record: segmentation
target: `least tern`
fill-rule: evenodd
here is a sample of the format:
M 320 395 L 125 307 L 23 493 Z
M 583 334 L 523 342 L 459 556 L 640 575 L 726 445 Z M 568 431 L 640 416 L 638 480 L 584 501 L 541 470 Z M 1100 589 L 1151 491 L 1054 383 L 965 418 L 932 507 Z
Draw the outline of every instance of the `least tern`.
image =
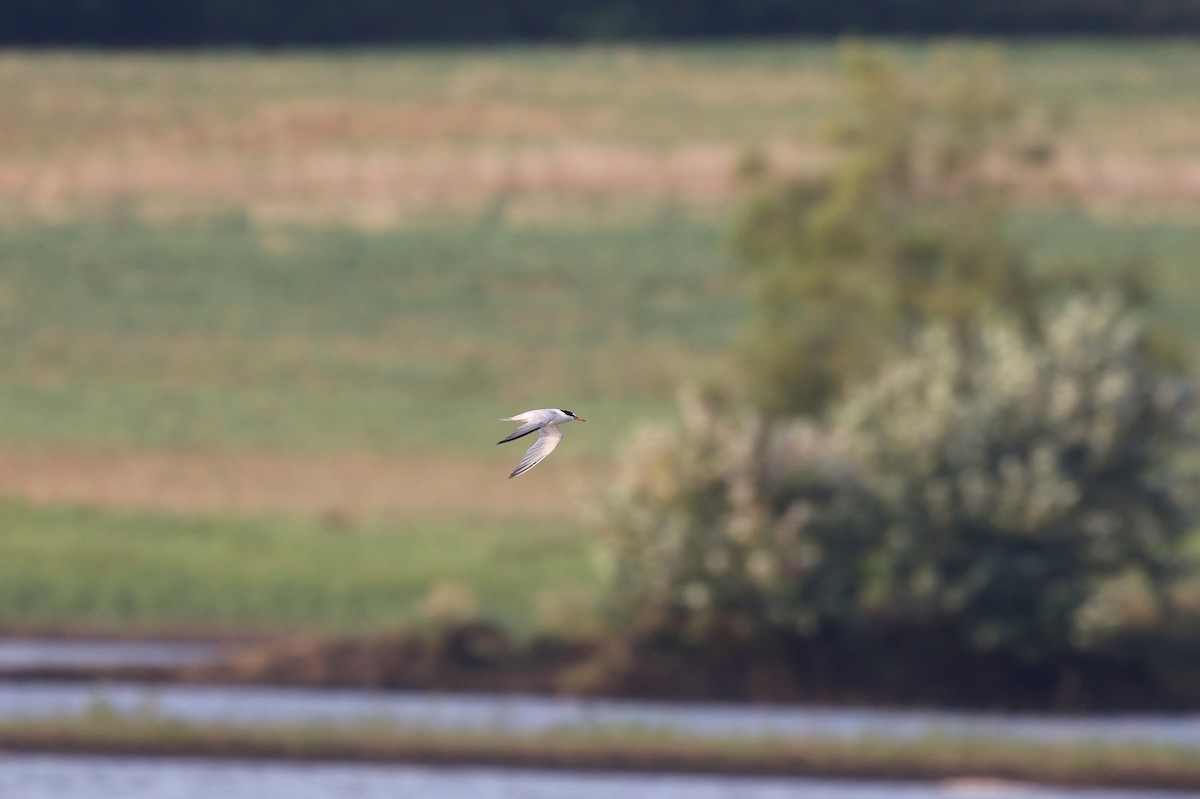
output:
M 583 418 L 568 410 L 551 408 L 527 411 L 501 420 L 519 422 L 523 423 L 509 435 L 496 444 L 502 444 L 540 430 L 539 436 L 510 475 L 510 479 L 534 467 L 557 447 L 562 437 L 562 432 L 559 425 L 574 421 L 587 422 Z

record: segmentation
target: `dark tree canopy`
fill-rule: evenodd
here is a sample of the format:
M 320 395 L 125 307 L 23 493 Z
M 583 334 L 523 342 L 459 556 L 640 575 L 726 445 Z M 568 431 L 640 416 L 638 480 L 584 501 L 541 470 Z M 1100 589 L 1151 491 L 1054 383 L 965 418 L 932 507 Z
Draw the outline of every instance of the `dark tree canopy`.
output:
M 814 0 L 582 0 L 566 3 L 555 0 L 471 0 L 455 3 L 413 0 L 177 0 L 0 0 L 0 45 L 127 47 L 181 47 L 223 45 L 255 46 L 528 41 L 562 41 L 854 34 L 942 35 L 1097 34 L 1113 35 L 1186 34 L 1200 33 L 1200 0 L 1012 0 L 1002 3 L 965 3 L 960 0 L 853 0 L 836 4 Z

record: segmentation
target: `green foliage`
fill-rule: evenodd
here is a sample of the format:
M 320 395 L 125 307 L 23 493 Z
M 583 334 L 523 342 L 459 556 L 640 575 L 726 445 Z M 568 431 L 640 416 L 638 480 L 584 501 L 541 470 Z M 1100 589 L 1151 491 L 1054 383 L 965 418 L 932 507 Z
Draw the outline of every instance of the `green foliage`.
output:
M 734 243 L 758 285 L 758 315 L 744 358 L 756 411 L 743 419 L 727 409 L 699 406 L 679 434 L 660 433 L 630 468 L 610 512 L 610 544 L 619 606 L 652 627 L 690 631 L 714 642 L 732 633 L 758 639 L 818 631 L 834 624 L 863 631 L 877 624 L 950 631 L 951 645 L 1041 659 L 1097 643 L 1139 621 L 1152 626 L 1166 619 L 1174 580 L 1183 569 L 1182 540 L 1196 518 L 1195 486 L 1180 464 L 1195 442 L 1188 402 L 1167 371 L 1161 347 L 1128 318 L 1123 299 L 1084 300 L 1098 280 L 1087 272 L 1050 279 L 1006 235 L 1007 200 L 998 183 L 1051 156 L 1053 148 L 1005 90 L 994 55 L 934 52 L 920 76 L 909 77 L 877 53 L 851 46 L 843 54 L 852 103 L 832 131 L 844 154 L 828 174 L 812 179 L 778 174 L 752 154 L 742 166 L 753 191 L 734 227 Z M 1083 292 L 1057 313 L 1043 314 L 1051 289 Z M 798 414 L 829 410 L 828 432 L 795 421 Z M 1114 612 L 1114 599 L 1132 596 L 1137 612 Z M 792 443 L 799 429 L 814 443 L 801 454 Z M 795 512 L 807 521 L 792 533 Z
M 832 625 L 862 633 L 880 623 L 948 631 L 962 647 L 1040 658 L 1095 644 L 1128 627 L 1138 610 L 1113 607 L 1112 600 L 1133 593 L 1152 606 L 1146 625 L 1167 619 L 1173 582 L 1187 572 L 1183 539 L 1197 519 L 1197 483 L 1179 464 L 1194 449 L 1196 429 L 1183 384 L 1173 383 L 1148 356 L 1142 332 L 1116 300 L 1076 300 L 1044 321 L 1044 337 L 1030 334 L 1013 321 L 989 321 L 965 337 L 943 324 L 924 333 L 912 354 L 886 366 L 877 378 L 854 389 L 827 430 L 797 420 L 771 422 L 697 402 L 686 404 L 683 430 L 651 429 L 623 465 L 606 521 L 612 596 L 624 615 L 659 631 L 691 633 L 710 645 L 733 636 L 759 641 L 819 631 Z
M 905 342 L 931 319 L 963 326 L 984 309 L 995 307 L 1032 319 L 1041 289 L 1024 257 L 1008 244 L 1002 226 L 1004 205 L 992 173 L 1030 151 L 1026 122 L 1003 85 L 996 56 L 984 50 L 965 57 L 935 50 L 921 75 L 906 75 L 879 53 L 850 45 L 842 51 L 851 109 L 831 130 L 845 154 L 829 174 L 812 179 L 776 174 L 759 159 L 750 159 L 744 167 L 751 194 L 734 222 L 733 243 L 757 281 L 758 314 L 745 350 L 755 405 L 773 415 L 822 410 L 848 379 L 872 373 L 892 347 Z
M 882 524 L 877 505 L 838 440 L 803 422 L 768 424 L 753 415 L 735 419 L 712 403 L 688 397 L 683 404 L 684 426 L 678 431 L 665 426 L 647 428 L 625 457 L 606 508 L 604 548 L 615 612 L 641 628 L 680 632 L 700 640 L 760 640 L 781 629 L 805 634 L 856 616 L 868 566 L 860 554 L 878 537 Z
M 1044 337 L 1032 337 L 1010 322 L 989 321 L 964 340 L 942 325 L 923 334 L 912 356 L 886 366 L 875 380 L 856 389 L 837 411 L 837 426 L 848 438 L 886 510 L 888 524 L 874 601 L 885 613 L 923 623 L 951 623 L 973 646 L 1041 655 L 1092 642 L 1127 622 L 1119 608 L 1105 607 L 1104 592 L 1116 578 L 1133 576 L 1165 612 L 1172 582 L 1182 570 L 1182 543 L 1197 518 L 1197 484 L 1180 459 L 1194 450 L 1197 432 L 1185 385 L 1158 371 L 1149 357 L 1144 334 L 1116 300 L 1075 299 L 1046 322 Z

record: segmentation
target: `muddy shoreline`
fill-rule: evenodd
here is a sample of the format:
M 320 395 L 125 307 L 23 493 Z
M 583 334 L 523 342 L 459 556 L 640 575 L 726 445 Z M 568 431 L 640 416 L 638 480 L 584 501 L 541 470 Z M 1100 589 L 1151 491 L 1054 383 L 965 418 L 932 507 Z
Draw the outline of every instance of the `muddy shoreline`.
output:
M 570 770 L 919 781 L 976 780 L 1070 786 L 1200 791 L 1200 758 L 1169 745 L 1118 743 L 1059 744 L 943 738 L 910 741 L 795 739 L 704 739 L 621 730 L 545 734 L 459 732 L 354 723 L 236 726 L 117 715 L 101 707 L 76 719 L 0 722 L 0 752 L 326 762 L 394 763 Z M 811 662 L 785 663 L 767 658 L 731 657 L 719 663 L 698 661 L 687 650 L 609 640 L 545 641 L 516 645 L 491 625 L 481 624 L 442 630 L 346 638 L 290 636 L 86 636 L 89 640 L 221 643 L 221 659 L 206 665 L 24 668 L 0 670 L 0 681 L 127 681 L 151 684 L 238 685 L 482 692 L 689 701 L 758 702 L 888 707 L 952 707 L 977 710 L 1016 710 L 1010 696 L 1005 703 L 939 702 L 926 695 L 900 693 L 909 682 L 894 683 L 881 694 L 865 690 L 852 670 L 845 681 L 802 684 L 816 673 Z M 1153 710 L 1189 710 L 1183 706 L 1164 706 Z
M 801 704 L 1055 713 L 1138 712 L 1188 712 L 1200 709 L 1200 678 L 1184 684 L 1172 683 L 1136 659 L 1076 659 L 1065 663 L 1033 665 L 995 658 L 970 660 L 919 642 L 889 649 L 885 640 L 862 648 L 820 642 L 793 652 L 728 651 L 715 658 L 669 642 L 604 638 L 513 640 L 499 626 L 479 621 L 436 630 L 408 631 L 353 637 L 306 635 L 205 635 L 195 630 L 168 636 L 86 636 L 91 640 L 217 643 L 221 653 L 215 662 L 192 665 L 76 667 L 65 665 L 0 668 L 0 681 L 133 681 L 152 684 L 244 685 L 569 696 L 660 701 Z

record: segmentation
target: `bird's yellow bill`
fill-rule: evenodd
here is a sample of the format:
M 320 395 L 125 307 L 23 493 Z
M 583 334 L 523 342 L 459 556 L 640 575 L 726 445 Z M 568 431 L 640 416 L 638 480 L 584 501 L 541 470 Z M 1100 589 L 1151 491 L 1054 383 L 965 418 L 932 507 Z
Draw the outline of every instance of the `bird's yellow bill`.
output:
M 588 421 L 584 418 L 576 416 L 574 420 L 582 422 L 586 422 Z

